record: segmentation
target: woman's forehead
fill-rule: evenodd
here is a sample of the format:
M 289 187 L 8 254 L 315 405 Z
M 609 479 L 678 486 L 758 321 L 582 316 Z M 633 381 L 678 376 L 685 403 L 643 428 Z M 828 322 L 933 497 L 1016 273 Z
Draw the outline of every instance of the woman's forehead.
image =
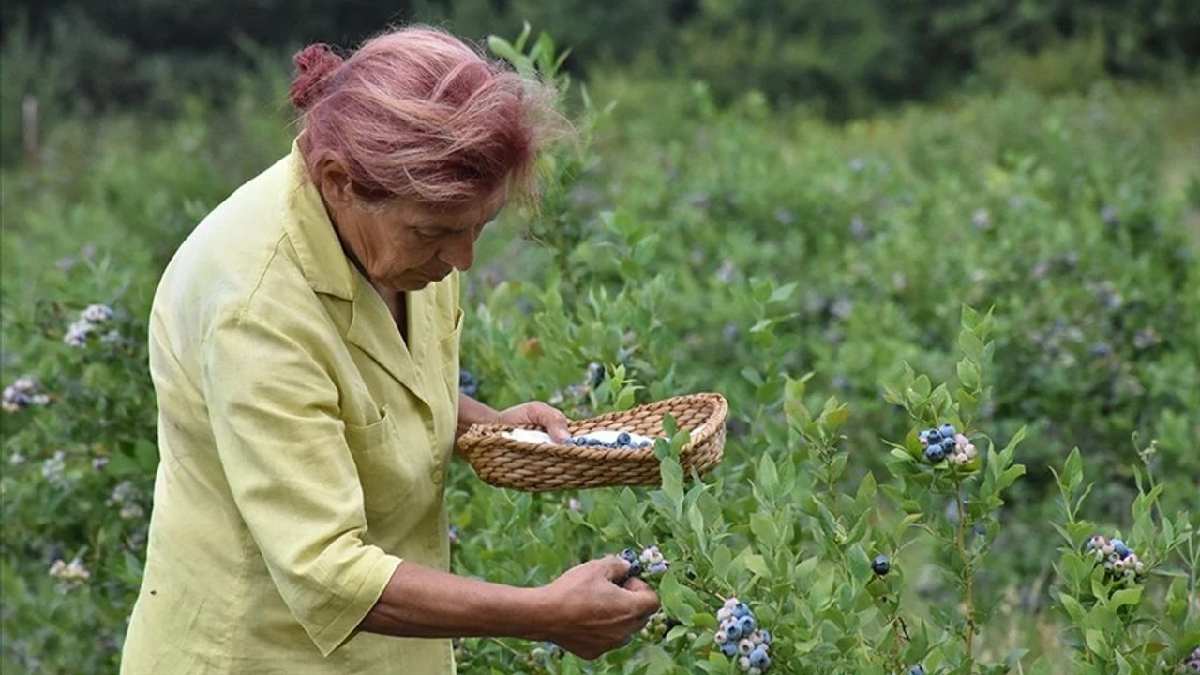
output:
M 431 225 L 447 229 L 465 230 L 487 222 L 496 217 L 506 203 L 504 191 L 498 190 L 490 195 L 468 202 L 450 205 L 433 205 L 411 204 L 402 207 L 405 219 L 418 224 Z

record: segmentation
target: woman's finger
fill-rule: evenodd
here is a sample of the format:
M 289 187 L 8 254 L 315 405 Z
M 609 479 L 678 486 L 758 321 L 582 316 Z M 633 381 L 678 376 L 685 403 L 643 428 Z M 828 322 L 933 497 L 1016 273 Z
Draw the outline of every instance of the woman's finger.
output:
M 560 442 L 570 437 L 570 433 L 567 426 L 568 420 L 566 416 L 559 410 L 547 404 L 540 404 L 537 411 L 540 418 L 539 422 L 546 430 L 553 440 Z

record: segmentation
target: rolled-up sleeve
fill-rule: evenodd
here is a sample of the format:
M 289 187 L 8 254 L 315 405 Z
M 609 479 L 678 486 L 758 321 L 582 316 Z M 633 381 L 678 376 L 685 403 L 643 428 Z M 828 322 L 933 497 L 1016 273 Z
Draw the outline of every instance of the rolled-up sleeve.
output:
M 322 359 L 322 327 L 295 315 L 282 319 L 287 325 L 275 325 L 243 308 L 216 320 L 203 345 L 203 387 L 218 454 L 237 507 L 284 602 L 324 657 L 329 655 L 349 637 L 381 595 L 401 559 L 363 541 L 367 526 L 361 485 L 339 413 L 339 392 Z

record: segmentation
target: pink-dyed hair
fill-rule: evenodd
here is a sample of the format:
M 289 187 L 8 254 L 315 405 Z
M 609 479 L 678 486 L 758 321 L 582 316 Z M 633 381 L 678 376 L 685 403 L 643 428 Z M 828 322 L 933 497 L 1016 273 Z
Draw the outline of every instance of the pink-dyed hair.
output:
M 356 194 L 371 202 L 399 199 L 427 205 L 454 205 L 483 198 L 506 186 L 509 198 L 536 204 L 538 193 L 535 159 L 547 144 L 566 135 L 570 125 L 556 110 L 557 96 L 554 87 L 521 75 L 443 30 L 427 26 L 410 26 L 375 36 L 344 60 L 325 44 L 312 44 L 295 55 L 296 75 L 290 90 L 291 101 L 300 113 L 300 145 L 310 176 L 317 177 L 316 169 L 325 159 L 337 159 L 348 171 Z

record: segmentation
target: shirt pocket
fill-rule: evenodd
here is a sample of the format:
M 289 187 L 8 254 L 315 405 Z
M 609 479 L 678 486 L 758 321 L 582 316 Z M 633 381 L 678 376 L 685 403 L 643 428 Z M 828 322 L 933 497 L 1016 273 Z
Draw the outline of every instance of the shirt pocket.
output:
M 364 508 L 368 515 L 378 516 L 393 515 L 402 505 L 418 512 L 430 498 L 430 477 L 434 469 L 427 429 L 419 413 L 414 410 L 397 412 L 385 405 L 378 421 L 362 426 L 346 424 L 345 436 L 356 466 L 362 489 Z

